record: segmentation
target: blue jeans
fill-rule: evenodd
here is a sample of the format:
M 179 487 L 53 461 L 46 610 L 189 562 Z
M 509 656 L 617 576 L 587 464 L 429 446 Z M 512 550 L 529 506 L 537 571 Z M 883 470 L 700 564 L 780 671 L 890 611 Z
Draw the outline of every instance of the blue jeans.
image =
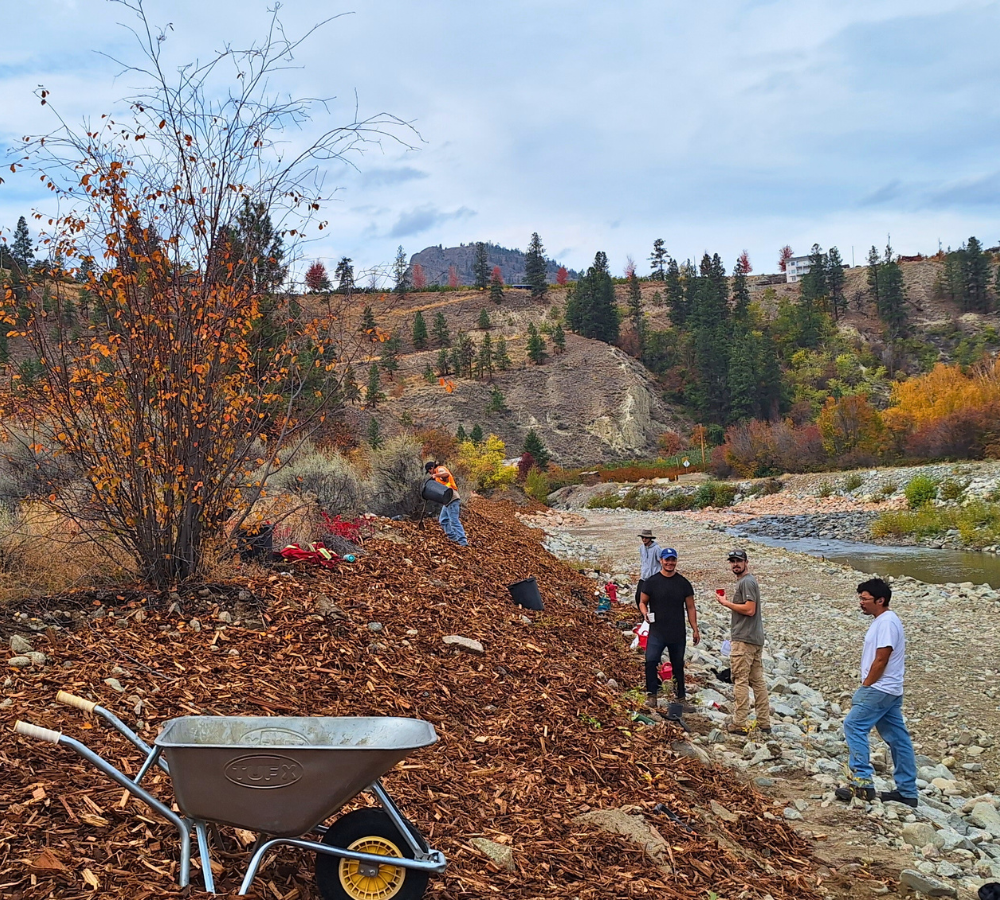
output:
M 676 643 L 668 643 L 662 635 L 656 632 L 651 628 L 647 638 L 647 642 L 645 654 L 645 669 L 646 691 L 648 695 L 657 695 L 662 683 L 659 677 L 658 672 L 663 652 L 667 650 L 672 668 L 677 700 L 685 700 L 684 659 L 686 640 Z
M 456 499 L 449 504 L 442 506 L 439 517 L 439 521 L 447 537 L 463 546 L 468 546 L 467 537 L 463 527 L 460 522 L 460 500 Z
M 903 796 L 916 798 L 918 794 L 916 783 L 917 772 L 913 746 L 902 716 L 902 697 L 889 694 L 872 687 L 858 687 L 853 697 L 852 707 L 844 721 L 844 731 L 849 751 L 849 765 L 853 780 L 858 784 L 872 786 L 874 782 L 874 770 L 870 761 L 869 734 L 873 726 L 890 748 L 893 762 L 893 775 L 897 789 Z

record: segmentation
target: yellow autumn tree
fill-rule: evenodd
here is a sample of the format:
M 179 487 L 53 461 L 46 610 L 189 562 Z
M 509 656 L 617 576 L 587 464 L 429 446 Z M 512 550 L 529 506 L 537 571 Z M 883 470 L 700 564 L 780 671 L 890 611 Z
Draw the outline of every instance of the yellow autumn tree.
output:
M 989 407 L 1000 402 L 1000 360 L 965 373 L 959 365 L 936 364 L 930 372 L 910 378 L 893 386 L 889 408 L 884 412 L 884 420 L 888 428 L 896 434 L 904 434 L 941 421 L 956 413 Z
M 163 63 L 169 36 L 148 24 L 141 3 L 130 7 L 139 17 L 140 65 L 128 65 L 131 77 L 145 77 L 150 85 L 130 100 L 130 115 L 76 132 L 62 124 L 54 134 L 26 141 L 22 158 L 13 167 L 40 174 L 60 202 L 61 216 L 48 219 L 43 239 L 51 258 L 78 265 L 84 292 L 42 272 L 16 296 L 8 289 L 0 312 L 14 341 L 29 349 L 33 367 L 7 368 L 0 409 L 8 434 L 28 435 L 32 451 L 60 457 L 60 478 L 51 480 L 45 501 L 76 522 L 98 543 L 126 551 L 138 575 L 161 587 L 199 572 L 207 540 L 232 513 L 245 514 L 285 455 L 342 400 L 357 329 L 344 327 L 347 310 L 331 295 L 319 313 L 308 319 L 282 289 L 290 249 L 326 199 L 319 162 L 342 159 L 403 124 L 385 114 L 329 129 L 290 154 L 281 133 L 307 125 L 314 105 L 308 100 L 275 100 L 267 87 L 269 75 L 287 64 L 296 46 L 274 20 L 265 41 L 243 52 L 228 47 L 207 63 L 177 67 Z
M 852 453 L 860 452 L 878 456 L 883 450 L 884 425 L 879 411 L 871 406 L 864 395 L 858 394 L 834 398 L 828 398 L 817 421 L 824 449 L 831 458 L 837 459 Z

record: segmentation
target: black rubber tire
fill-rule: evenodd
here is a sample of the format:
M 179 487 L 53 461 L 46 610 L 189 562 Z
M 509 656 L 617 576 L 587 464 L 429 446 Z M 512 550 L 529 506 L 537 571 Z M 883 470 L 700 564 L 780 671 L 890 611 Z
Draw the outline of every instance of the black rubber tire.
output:
M 415 854 L 384 810 L 372 807 L 355 810 L 337 819 L 323 836 L 323 843 L 349 849 L 353 843 L 366 838 L 382 838 L 395 844 L 403 858 L 412 859 Z M 342 865 L 347 866 L 352 861 L 319 852 L 316 862 L 316 883 L 323 900 L 359 900 L 363 895 L 349 892 L 344 886 L 341 879 Z M 426 890 L 431 873 L 393 867 L 396 873 L 402 872 L 401 882 L 394 892 L 379 896 L 379 900 L 419 900 Z M 428 846 L 422 836 L 413 828 L 418 843 L 425 851 Z

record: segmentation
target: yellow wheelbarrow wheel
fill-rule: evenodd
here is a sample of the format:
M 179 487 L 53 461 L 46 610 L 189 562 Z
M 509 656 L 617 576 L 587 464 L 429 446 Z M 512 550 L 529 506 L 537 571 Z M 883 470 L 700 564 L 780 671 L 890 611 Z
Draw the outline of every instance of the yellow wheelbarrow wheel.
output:
M 386 863 L 375 865 L 324 854 L 317 854 L 316 871 L 317 886 L 324 900 L 418 900 L 425 892 L 429 879 L 429 874 Z M 412 859 L 413 852 L 390 818 L 381 808 L 364 808 L 349 813 L 333 823 L 323 837 L 323 843 L 352 850 L 381 856 Z M 418 843 L 426 847 L 423 839 L 418 837 Z

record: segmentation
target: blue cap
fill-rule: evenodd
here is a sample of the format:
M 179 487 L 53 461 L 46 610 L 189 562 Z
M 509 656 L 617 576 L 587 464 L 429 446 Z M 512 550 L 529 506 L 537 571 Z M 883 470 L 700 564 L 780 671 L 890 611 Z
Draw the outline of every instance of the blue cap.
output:
M 672 548 L 666 548 L 661 550 L 660 556 L 661 560 L 671 558 L 677 559 L 678 555 L 676 550 Z

